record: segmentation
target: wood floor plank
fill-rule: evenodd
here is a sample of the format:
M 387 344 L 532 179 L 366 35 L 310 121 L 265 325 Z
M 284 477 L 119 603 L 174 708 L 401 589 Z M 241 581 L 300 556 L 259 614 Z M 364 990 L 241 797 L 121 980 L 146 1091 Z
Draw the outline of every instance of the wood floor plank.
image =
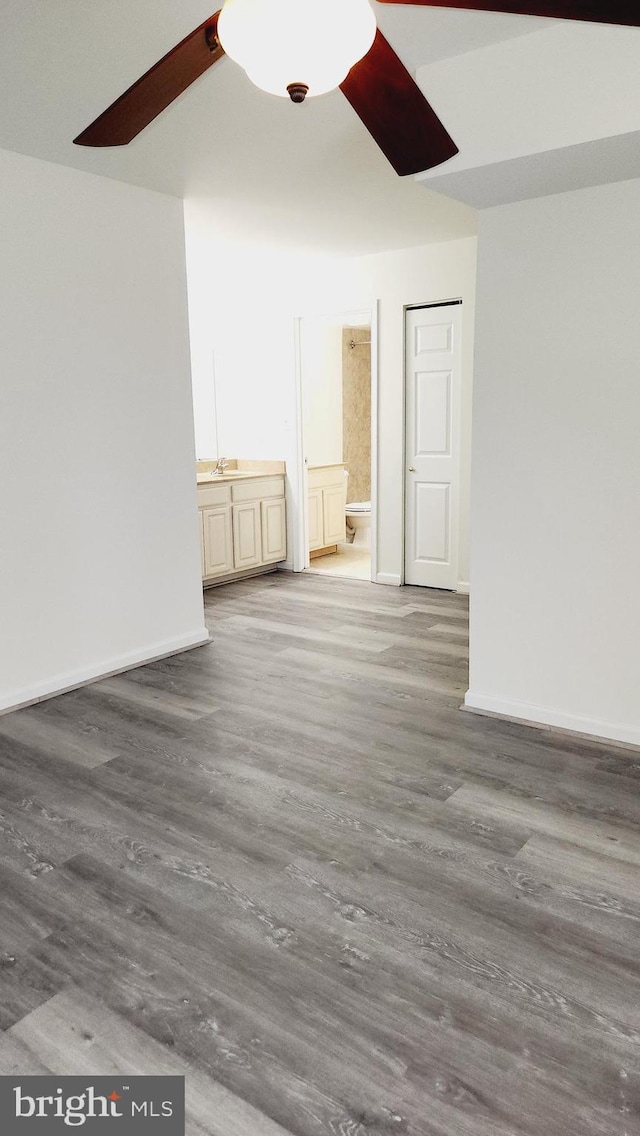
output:
M 502 790 L 496 791 L 481 786 L 464 785 L 447 799 L 447 807 L 468 816 L 489 817 L 495 820 L 511 821 L 527 827 L 532 831 L 550 835 L 617 860 L 621 860 L 640 867 L 640 831 L 601 821 L 595 821 L 550 805 L 543 801 L 530 800 Z
M 361 628 L 354 633 L 346 629 L 342 623 L 331 631 L 326 631 L 321 625 L 317 627 L 302 626 L 287 619 L 271 620 L 256 616 L 233 615 L 226 618 L 226 630 L 258 631 L 267 633 L 271 638 L 271 642 L 277 647 L 279 637 L 298 639 L 319 643 L 329 643 L 336 649 L 341 643 L 345 646 L 354 646 L 375 654 L 393 645 L 393 638 L 379 631 Z
M 138 678 L 138 672 L 134 671 L 126 675 L 120 675 L 108 680 L 103 680 L 100 685 L 101 693 L 113 696 L 115 705 L 120 699 L 145 709 L 149 709 L 159 717 L 166 715 L 189 721 L 213 713 L 220 707 L 213 691 L 207 701 L 192 696 L 188 697 L 176 692 L 165 682 L 154 688 Z
M 65 973 L 73 965 L 75 977 L 99 992 L 104 986 L 104 946 L 113 947 L 129 965 L 114 977 L 107 996 L 113 1008 L 160 1040 L 171 1039 L 188 1053 L 195 1042 L 209 1067 L 228 1076 L 236 1089 L 251 1097 L 256 1070 L 274 1086 L 285 1076 L 275 1054 L 293 1029 L 296 1051 L 288 1047 L 286 1083 L 294 1074 L 319 1120 L 330 1127 L 349 1122 L 349 1113 L 341 1113 L 339 1099 L 326 1100 L 312 1070 L 313 1053 L 321 1042 L 321 1074 L 335 1085 L 343 1080 L 337 1056 L 357 1073 L 361 1105 L 366 1099 L 371 1117 L 384 1115 L 386 1095 L 411 1054 L 412 1067 L 430 1059 L 442 1077 L 420 1081 L 431 1110 L 450 1116 L 461 1105 L 473 1114 L 478 1131 L 503 1134 L 522 1131 L 514 1105 L 485 1103 L 488 1084 L 497 1062 L 514 1086 L 521 1076 L 520 1061 L 469 1030 L 439 1030 L 435 1036 L 420 1012 L 422 997 L 414 975 L 405 992 L 397 973 L 391 990 L 378 974 L 371 974 L 369 988 L 361 974 L 357 989 L 348 983 L 337 1002 L 334 995 L 350 958 L 366 957 L 351 940 L 348 951 L 329 951 L 315 936 L 280 940 L 278 950 L 286 952 L 288 974 L 285 978 L 266 938 L 262 949 L 242 932 L 242 916 L 224 923 L 202 911 L 192 916 L 191 929 L 195 936 L 187 971 L 180 963 L 181 915 L 172 898 L 159 899 L 145 887 L 115 878 L 86 858 L 68 866 L 82 897 L 84 917 L 43 947 L 40 956 Z M 294 1021 L 289 1018 L 291 985 L 315 992 L 314 1004 L 324 1011 Z M 544 1090 L 563 1121 L 563 1130 L 577 1134 L 589 1109 L 581 1109 L 574 1120 L 549 1076 Z M 153 928 L 155 969 L 151 975 L 141 937 L 131 934 L 125 916 L 132 910 L 139 925 Z M 229 1004 L 239 1003 L 247 1020 L 244 1031 L 229 1030 Z M 193 992 L 208 970 L 211 994 L 194 1005 Z M 457 1056 L 469 1070 L 464 1080 L 445 1073 Z M 416 1087 L 403 1076 L 402 1105 L 410 1104 Z M 440 988 L 439 977 L 426 970 L 421 982 L 433 990 Z M 109 904 L 110 923 L 101 945 L 96 930 L 105 925 L 104 902 Z M 378 1037 L 377 1053 L 357 1041 Z M 401 1052 L 390 1064 L 394 1038 L 401 1042 Z M 353 918 L 340 916 L 354 941 Z M 346 1028 L 351 1032 L 350 1049 L 341 1053 Z M 248 1039 L 257 1034 L 261 1049 L 252 1051 Z M 203 1030 L 202 1021 L 214 1020 L 215 1030 Z M 316 969 L 320 958 L 325 958 L 324 974 Z M 232 1070 L 225 1071 L 229 1055 L 233 1055 Z M 354 979 L 359 972 L 346 968 Z
M 139 1075 L 184 1076 L 187 1136 L 278 1136 L 290 1136 L 286 1131 L 207 1076 L 201 1073 L 143 1031 L 134 1027 L 77 987 L 53 998 L 31 1013 L 5 1035 L 8 1044 L 15 1047 L 11 1061 L 15 1067 L 29 1055 L 34 1065 L 68 1076 Z M 2 1043 L 0 1038 L 0 1062 L 2 1062 Z
M 44 703 L 37 706 L 22 710 L 19 714 L 15 713 L 0 716 L 0 751 L 9 752 L 11 741 L 29 745 L 45 750 L 52 759 L 79 765 L 86 768 L 93 768 L 110 759 L 113 754 L 112 746 L 103 743 L 103 739 L 88 731 L 69 730 L 65 722 L 54 721 Z
M 451 603 L 444 601 L 438 605 L 432 601 L 419 602 L 414 598 L 409 606 L 411 614 L 421 617 L 428 617 L 435 616 L 452 620 L 457 620 L 466 625 L 468 621 L 468 603 L 461 597 L 451 597 Z M 430 620 L 422 626 L 431 626 L 432 620 Z
M 5 1032 L 0 1031 L 0 1076 L 24 1076 L 47 1075 L 53 1071 L 47 1066 L 23 1043 L 9 1031 Z
M 21 817 L 16 815 L 15 811 L 10 808 L 5 799 L 4 806 L 0 811 L 0 865 L 32 876 L 38 876 L 52 869 L 57 858 L 56 853 L 42 845 L 39 841 L 29 830 L 29 824 L 25 825 Z M 8 793 L 8 787 L 5 779 L 4 793 Z
M 377 664 L 349 659 L 342 655 L 317 654 L 312 651 L 295 647 L 288 647 L 282 653 L 286 658 L 307 666 L 312 666 L 326 673 L 331 673 L 337 681 L 342 677 L 379 681 L 406 689 L 418 689 L 426 695 L 439 695 L 451 702 L 460 699 L 464 693 L 464 681 L 454 678 L 448 678 L 425 673 L 416 673 L 417 668 L 413 669 L 390 665 L 386 666 L 381 662 Z M 384 666 L 384 675 L 380 672 Z
M 0 967 L 11 967 L 15 960 L 14 951 L 18 948 L 22 949 L 25 943 L 33 943 L 45 938 L 56 929 L 60 921 L 58 913 L 51 906 L 43 890 L 35 887 L 25 891 L 24 880 L 20 874 L 0 865 L 0 895 L 2 899 L 0 929 Z
M 640 763 L 634 751 L 459 712 L 467 680 L 467 597 L 413 588 L 392 588 L 318 575 L 279 573 L 207 591 L 204 604 L 212 640 L 206 647 L 163 660 L 0 719 L 0 1072 L 186 1072 L 191 1136 L 559 1136 L 636 1136 L 640 1131 L 640 792 Z
M 457 637 L 468 641 L 468 629 L 464 626 L 457 625 L 453 623 L 448 623 L 435 623 L 431 625 L 429 629 L 430 635 L 443 635 Z
M 638 919 L 640 912 L 640 874 L 635 863 L 628 864 L 577 845 L 545 834 L 534 834 L 516 854 L 515 859 L 523 870 L 533 873 L 541 880 L 550 881 L 549 887 L 561 887 L 563 895 L 575 897 L 578 902 L 589 905 L 598 910 L 609 911 L 625 919 Z

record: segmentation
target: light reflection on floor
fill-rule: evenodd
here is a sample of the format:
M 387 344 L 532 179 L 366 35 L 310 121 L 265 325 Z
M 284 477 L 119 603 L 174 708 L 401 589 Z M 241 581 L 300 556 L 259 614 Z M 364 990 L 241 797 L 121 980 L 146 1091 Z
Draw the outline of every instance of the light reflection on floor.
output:
M 367 580 L 371 580 L 371 561 L 369 548 L 345 543 L 339 544 L 337 552 L 312 559 L 308 571 L 312 573 Z

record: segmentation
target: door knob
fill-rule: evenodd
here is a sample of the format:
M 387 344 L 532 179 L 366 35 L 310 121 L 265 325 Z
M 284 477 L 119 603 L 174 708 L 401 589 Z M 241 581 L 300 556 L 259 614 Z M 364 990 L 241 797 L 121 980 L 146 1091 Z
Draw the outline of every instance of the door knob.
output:
M 415 467 L 410 466 L 409 468 L 409 472 L 415 472 Z

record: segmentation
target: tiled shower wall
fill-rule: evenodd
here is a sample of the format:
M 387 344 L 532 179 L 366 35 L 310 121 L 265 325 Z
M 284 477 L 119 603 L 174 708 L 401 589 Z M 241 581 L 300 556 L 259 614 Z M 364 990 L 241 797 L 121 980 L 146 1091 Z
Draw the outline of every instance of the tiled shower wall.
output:
M 369 327 L 345 327 L 342 334 L 343 422 L 343 460 L 347 465 L 349 476 L 347 492 L 348 501 L 367 501 L 371 499 L 371 335 Z

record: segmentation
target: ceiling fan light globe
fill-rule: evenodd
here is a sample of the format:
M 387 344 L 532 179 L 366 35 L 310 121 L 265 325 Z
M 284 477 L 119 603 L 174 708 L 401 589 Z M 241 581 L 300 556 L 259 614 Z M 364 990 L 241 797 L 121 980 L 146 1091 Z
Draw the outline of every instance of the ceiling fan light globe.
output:
M 368 0 L 226 0 L 218 21 L 218 35 L 225 52 L 245 70 L 253 83 L 267 92 L 287 98 L 290 84 L 303 83 L 309 88 L 309 97 L 319 95 L 338 87 L 350 70 L 371 48 L 376 34 L 375 16 Z

